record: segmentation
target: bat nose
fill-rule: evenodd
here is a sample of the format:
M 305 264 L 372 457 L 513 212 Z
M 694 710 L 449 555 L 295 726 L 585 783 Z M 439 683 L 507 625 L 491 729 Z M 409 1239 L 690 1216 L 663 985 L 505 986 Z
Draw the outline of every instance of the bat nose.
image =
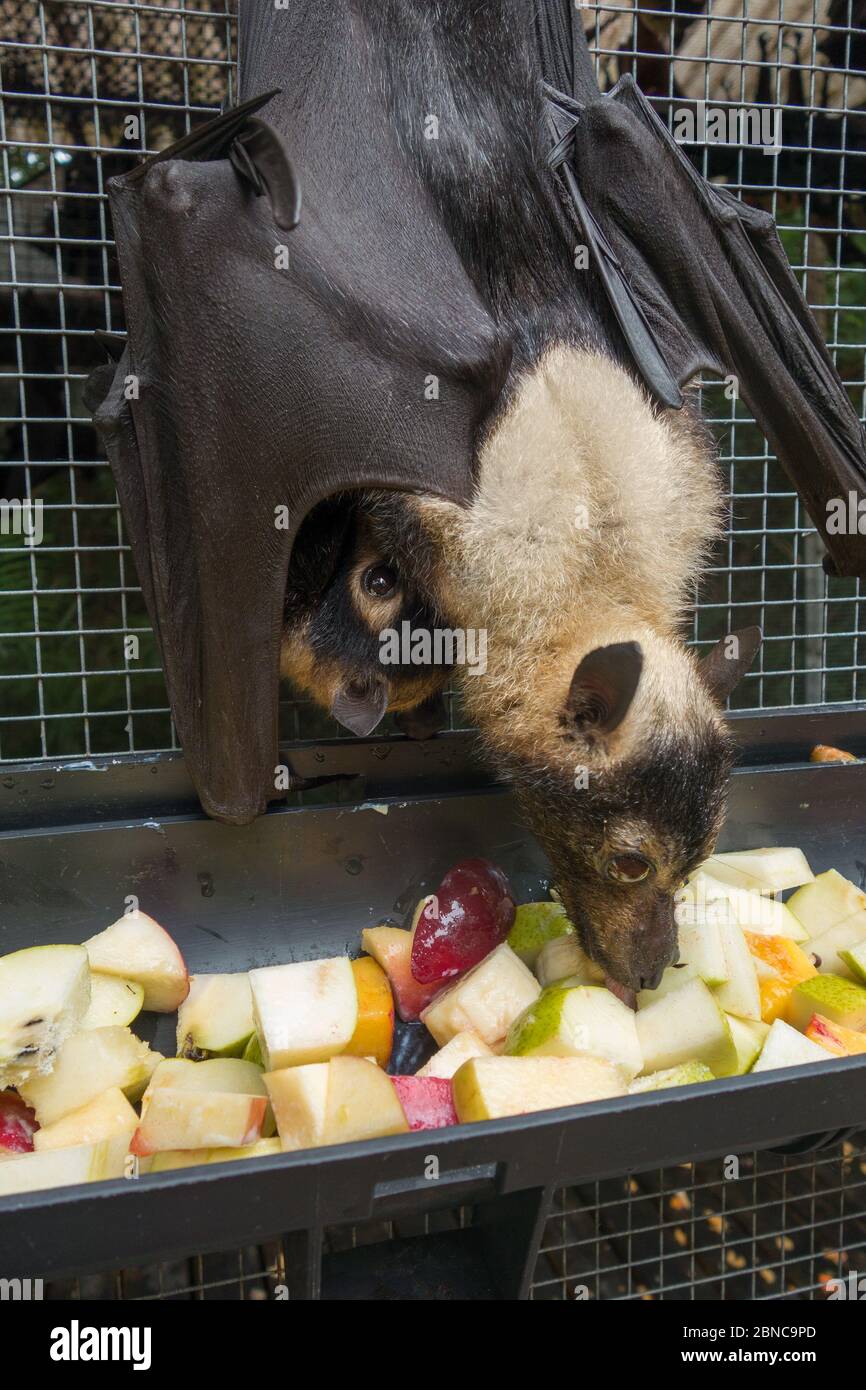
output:
M 657 988 L 661 980 L 664 969 L 664 965 L 655 971 L 650 975 L 640 977 L 640 990 L 653 990 Z

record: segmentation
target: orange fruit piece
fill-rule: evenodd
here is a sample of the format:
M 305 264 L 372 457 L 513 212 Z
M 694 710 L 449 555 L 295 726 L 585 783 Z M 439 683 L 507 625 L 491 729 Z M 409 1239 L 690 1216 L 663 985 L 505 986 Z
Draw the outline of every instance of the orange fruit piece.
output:
M 751 954 L 777 972 L 775 976 L 760 980 L 761 1016 L 764 1022 L 771 1023 L 784 1015 L 787 1000 L 797 984 L 817 974 L 817 970 L 809 956 L 793 941 L 785 937 L 744 931 Z
M 866 1034 L 854 1030 L 835 1023 L 819 1014 L 814 1014 L 804 1035 L 837 1056 L 847 1056 L 866 1053 Z
M 358 1017 L 355 1031 L 344 1053 L 353 1056 L 374 1058 L 380 1067 L 386 1067 L 391 1055 L 394 1026 L 394 1001 L 388 977 L 379 964 L 368 956 L 351 961 L 358 998 Z

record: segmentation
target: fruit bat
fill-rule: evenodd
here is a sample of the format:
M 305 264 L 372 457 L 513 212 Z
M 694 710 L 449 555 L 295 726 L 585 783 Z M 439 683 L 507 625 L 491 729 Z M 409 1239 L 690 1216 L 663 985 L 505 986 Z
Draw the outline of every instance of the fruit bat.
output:
M 465 505 L 471 500 L 478 449 L 524 372 L 553 341 L 587 337 L 633 373 L 662 410 L 682 407 L 684 387 L 702 370 L 733 376 L 826 543 L 832 573 L 866 576 L 866 540 L 827 525 L 834 499 L 866 498 L 864 434 L 782 251 L 772 219 L 701 178 L 628 76 L 602 95 L 572 0 L 490 0 L 467 7 L 464 0 L 310 0 L 284 8 L 242 0 L 239 18 L 240 102 L 108 186 L 129 332 L 125 342 L 105 341 L 113 360 L 92 374 L 86 396 L 111 463 L 140 579 L 162 655 L 172 712 L 205 811 L 231 823 L 248 823 L 275 797 L 279 665 L 287 577 L 294 539 L 311 510 L 326 499 L 368 488 L 431 494 Z M 483 267 L 467 253 L 467 223 L 476 239 L 488 236 Z M 574 246 L 587 248 L 587 267 L 575 271 Z

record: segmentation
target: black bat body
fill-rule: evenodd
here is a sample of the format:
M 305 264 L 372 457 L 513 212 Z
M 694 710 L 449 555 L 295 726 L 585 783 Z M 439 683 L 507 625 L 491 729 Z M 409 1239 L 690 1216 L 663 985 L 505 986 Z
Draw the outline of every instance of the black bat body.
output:
M 241 104 L 110 186 L 130 337 L 120 362 L 97 370 L 88 393 L 113 469 L 143 588 L 162 653 L 174 717 L 203 805 L 216 818 L 246 823 L 273 798 L 280 652 L 292 544 L 306 516 L 327 498 L 366 489 L 403 490 L 470 503 L 480 443 L 502 413 L 523 373 L 555 342 L 584 346 L 613 358 L 641 380 L 662 409 L 682 406 L 682 387 L 701 369 L 732 373 L 823 534 L 838 572 L 866 575 L 866 542 L 859 536 L 826 534 L 827 507 L 832 498 L 866 492 L 863 433 L 781 251 L 771 219 L 703 182 L 627 78 L 608 96 L 600 95 L 570 0 L 305 0 L 285 10 L 247 0 L 240 13 Z

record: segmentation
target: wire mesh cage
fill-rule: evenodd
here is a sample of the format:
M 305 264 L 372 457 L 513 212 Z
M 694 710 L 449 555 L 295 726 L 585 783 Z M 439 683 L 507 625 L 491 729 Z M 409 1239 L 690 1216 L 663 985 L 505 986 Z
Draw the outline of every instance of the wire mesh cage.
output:
M 0 141 L 3 183 L 0 234 L 0 495 L 7 505 L 0 518 L 0 762 L 159 752 L 177 748 L 157 650 L 133 566 L 108 466 L 100 455 L 82 395 L 83 381 L 100 357 L 93 331 L 124 332 L 123 310 L 106 195 L 106 183 L 234 99 L 236 31 L 233 0 L 77 0 L 0 0 Z M 717 144 L 700 123 L 685 147 L 703 173 L 775 216 L 788 255 L 861 419 L 866 401 L 866 4 L 860 0 L 628 0 L 617 5 L 579 2 L 603 87 L 629 71 L 673 130 L 682 111 L 766 114 L 770 137 L 757 144 L 736 121 Z M 784 1159 L 765 1154 L 743 1159 L 735 1182 L 718 1162 L 616 1178 L 555 1194 L 531 1291 L 535 1299 L 612 1298 L 812 1298 L 848 1270 L 866 1244 L 863 1196 L 866 1154 L 862 1137 L 834 1154 Z M 759 665 L 736 693 L 744 709 L 837 706 L 866 697 L 864 596 L 857 581 L 825 577 L 819 540 L 797 496 L 729 382 L 703 386 L 704 414 L 716 436 L 730 504 L 730 522 L 696 596 L 691 637 L 704 646 L 737 627 L 759 622 L 766 636 Z M 117 1271 L 53 1288 L 57 1298 L 273 1298 L 289 1258 L 284 1242 L 137 1271 Z M 283 739 L 337 736 L 341 731 L 305 701 L 288 694 L 281 708 Z M 325 1252 L 336 1259 L 368 1243 L 375 1248 L 408 1235 L 400 1225 L 325 1232 Z M 463 1209 L 428 1218 L 408 1234 L 461 1234 L 472 1226 Z M 38 515 L 39 541 L 15 525 L 17 517 Z M 460 709 L 452 703 L 451 727 L 461 727 Z
M 157 652 L 127 546 L 109 469 L 100 456 L 81 393 L 84 379 L 99 357 L 93 330 L 123 331 L 123 314 L 106 198 L 106 182 L 232 99 L 235 46 L 234 0 L 58 3 L 53 0 L 1 0 L 3 215 L 0 258 L 3 321 L 0 327 L 0 496 L 41 504 L 41 544 L 15 532 L 13 511 L 0 534 L 0 761 L 172 749 L 176 746 Z M 620 5 L 580 5 L 604 85 L 631 71 L 669 124 L 696 102 L 711 111 L 755 110 L 778 119 L 773 145 L 757 148 L 742 126 L 724 143 L 701 143 L 708 132 L 698 130 L 690 152 L 705 173 L 776 215 L 787 251 L 859 412 L 864 408 L 864 313 L 866 146 L 865 12 L 861 0 L 684 0 L 652 6 L 631 0 Z M 764 708 L 847 702 L 863 696 L 864 609 L 858 581 L 825 578 L 819 542 L 800 503 L 756 427 L 728 386 L 707 386 L 703 408 L 715 433 L 731 504 L 730 525 L 703 583 L 693 620 L 694 641 L 708 644 L 735 627 L 758 621 L 766 634 L 760 665 L 736 694 L 739 707 Z M 337 728 L 305 702 L 287 696 L 282 708 L 284 739 L 337 734 Z

